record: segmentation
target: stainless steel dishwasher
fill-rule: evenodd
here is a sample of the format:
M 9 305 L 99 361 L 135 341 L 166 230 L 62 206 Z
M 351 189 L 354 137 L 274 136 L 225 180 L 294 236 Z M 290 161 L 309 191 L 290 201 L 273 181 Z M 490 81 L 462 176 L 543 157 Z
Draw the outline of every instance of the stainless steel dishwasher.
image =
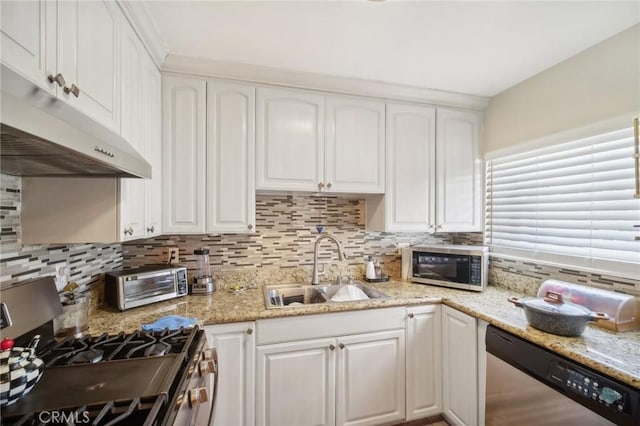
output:
M 486 425 L 527 425 L 598 426 L 607 425 L 640 426 L 640 393 L 638 389 L 605 376 L 586 367 L 495 327 L 488 326 L 486 336 L 487 361 L 485 419 Z

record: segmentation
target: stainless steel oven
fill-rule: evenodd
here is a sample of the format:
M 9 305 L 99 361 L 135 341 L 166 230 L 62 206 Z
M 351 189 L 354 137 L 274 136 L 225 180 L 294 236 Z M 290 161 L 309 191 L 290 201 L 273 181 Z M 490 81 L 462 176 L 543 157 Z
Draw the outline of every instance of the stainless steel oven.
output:
M 47 277 L 2 288 L 2 335 L 15 340 L 15 344 L 24 347 L 38 334 L 40 343 L 35 353 L 44 366 L 42 375 L 29 392 L 10 404 L 1 408 L 0 421 L 1 425 L 66 424 L 68 419 L 77 420 L 74 424 L 141 426 L 205 426 L 211 422 L 217 391 L 217 356 L 214 348 L 208 348 L 205 331 L 197 327 L 149 331 L 137 330 L 130 333 L 87 335 L 78 338 L 70 337 L 56 341 L 53 334 L 53 319 L 60 310 L 60 304 L 52 277 Z M 38 310 L 29 309 L 37 302 Z M 65 419 L 61 424 L 54 419 Z
M 486 288 L 488 277 L 488 247 L 480 246 L 456 245 L 423 245 L 403 249 L 402 262 L 402 277 L 413 282 L 476 291 L 482 291 Z

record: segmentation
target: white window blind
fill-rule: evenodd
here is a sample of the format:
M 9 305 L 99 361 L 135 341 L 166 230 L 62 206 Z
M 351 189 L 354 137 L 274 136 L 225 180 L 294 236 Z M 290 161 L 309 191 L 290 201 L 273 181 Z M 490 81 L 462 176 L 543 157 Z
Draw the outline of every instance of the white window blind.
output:
M 640 229 L 632 226 L 640 224 L 640 200 L 634 198 L 633 128 L 626 128 L 599 135 L 487 161 L 486 176 L 487 187 L 485 240 L 493 252 L 556 263 L 630 275 L 640 274 L 640 241 L 634 241 L 634 237 L 640 234 Z

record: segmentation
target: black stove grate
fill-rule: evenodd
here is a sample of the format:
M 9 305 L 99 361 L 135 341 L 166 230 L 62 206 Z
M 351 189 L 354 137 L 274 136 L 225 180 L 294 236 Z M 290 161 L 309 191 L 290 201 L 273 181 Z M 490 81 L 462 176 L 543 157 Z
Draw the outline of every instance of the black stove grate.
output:
M 160 356 L 175 353 L 179 353 L 187 349 L 193 337 L 193 329 L 187 328 L 183 328 L 176 330 L 150 331 L 140 330 L 129 334 L 121 333 L 111 336 L 105 334 L 95 337 L 89 335 L 78 338 L 70 337 L 52 346 L 39 355 L 45 363 L 46 367 L 89 363 L 154 356 Z
M 126 400 L 117 400 L 65 409 L 30 413 L 23 416 L 10 416 L 2 418 L 2 424 L 9 426 L 72 425 L 82 425 L 109 426 L 113 425 L 124 426 L 153 426 L 158 424 L 158 416 L 166 402 L 166 394 L 150 397 L 137 398 Z

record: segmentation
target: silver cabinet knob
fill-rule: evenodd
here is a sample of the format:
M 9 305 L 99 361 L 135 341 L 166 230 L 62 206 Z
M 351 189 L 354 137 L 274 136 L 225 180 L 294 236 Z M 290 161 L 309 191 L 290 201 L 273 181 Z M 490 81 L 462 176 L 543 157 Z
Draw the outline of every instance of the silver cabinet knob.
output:
M 61 87 L 65 86 L 66 82 L 62 74 L 58 73 L 57 75 L 53 76 L 53 74 L 48 74 L 47 78 L 50 83 L 56 83 Z
M 129 236 L 133 235 L 133 228 L 131 227 L 129 227 L 124 229 L 124 233 L 125 235 L 129 235 Z
M 338 343 L 340 344 L 338 345 L 340 349 L 344 349 L 345 347 L 346 346 L 342 343 Z
M 80 91 L 80 89 L 74 84 L 73 84 L 69 87 L 70 86 L 65 86 L 63 89 L 63 90 L 66 94 L 70 94 L 69 93 L 73 94 L 76 98 L 79 97 Z
M 410 318 L 414 318 L 414 314 L 413 313 L 409 313 L 408 316 Z
M 248 328 L 246 332 L 249 336 L 250 335 L 253 334 L 253 330 L 252 328 Z
M 253 229 L 253 225 L 251 224 L 249 224 L 248 227 L 249 230 L 252 230 Z
M 331 351 L 335 350 L 335 347 L 332 343 L 331 345 L 330 343 L 329 348 Z
M 318 188 L 322 189 L 323 187 L 324 189 L 325 185 L 323 182 L 319 182 L 318 184 Z
M 326 184 L 327 188 L 331 188 L 332 187 L 332 183 L 330 182 Z
M 155 227 L 153 226 L 149 227 L 146 228 L 148 229 L 146 229 L 148 233 L 154 233 L 155 231 Z

